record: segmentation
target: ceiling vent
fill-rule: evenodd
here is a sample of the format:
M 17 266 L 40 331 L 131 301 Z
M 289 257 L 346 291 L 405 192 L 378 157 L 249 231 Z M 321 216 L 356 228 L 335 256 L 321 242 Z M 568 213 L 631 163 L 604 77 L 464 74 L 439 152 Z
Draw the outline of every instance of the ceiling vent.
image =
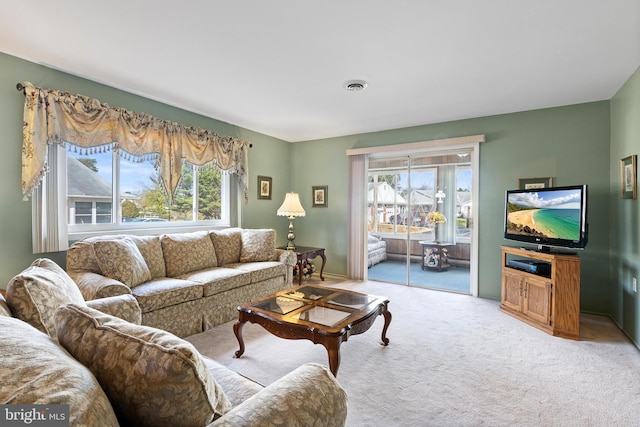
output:
M 365 89 L 368 85 L 369 84 L 365 81 L 361 80 L 353 80 L 346 82 L 343 86 L 346 90 L 351 91 L 361 91 Z

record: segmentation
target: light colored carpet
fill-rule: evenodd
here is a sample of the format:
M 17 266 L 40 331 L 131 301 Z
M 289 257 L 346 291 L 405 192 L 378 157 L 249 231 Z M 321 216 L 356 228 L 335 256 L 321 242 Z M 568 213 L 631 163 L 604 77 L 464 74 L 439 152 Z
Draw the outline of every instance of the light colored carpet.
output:
M 351 338 L 341 346 L 341 363 L 337 378 L 349 395 L 347 426 L 640 426 L 640 352 L 619 330 L 609 318 L 583 314 L 581 321 L 580 342 L 553 337 L 499 311 L 499 302 L 464 295 L 376 282 L 337 282 L 335 286 L 388 297 L 393 318 L 387 336 L 391 340 L 388 347 L 379 344 L 383 321 L 380 316 L 369 331 Z M 247 323 L 244 327 L 245 353 L 240 359 L 232 357 L 238 346 L 230 322 L 206 332 L 187 338 L 200 352 L 241 373 L 266 385 L 306 362 L 328 363 L 325 348 L 305 340 L 285 340 L 274 337 L 259 326 Z

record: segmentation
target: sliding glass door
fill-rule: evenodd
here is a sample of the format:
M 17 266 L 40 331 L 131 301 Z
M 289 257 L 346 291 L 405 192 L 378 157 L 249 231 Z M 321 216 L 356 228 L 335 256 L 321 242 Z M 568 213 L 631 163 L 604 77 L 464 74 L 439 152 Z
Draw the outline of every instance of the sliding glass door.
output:
M 470 149 L 456 151 L 421 153 L 393 157 L 373 156 L 369 157 L 368 184 L 368 255 L 368 279 L 470 293 L 469 271 L 472 217 L 472 173 Z M 377 250 L 376 257 L 371 256 L 372 250 Z

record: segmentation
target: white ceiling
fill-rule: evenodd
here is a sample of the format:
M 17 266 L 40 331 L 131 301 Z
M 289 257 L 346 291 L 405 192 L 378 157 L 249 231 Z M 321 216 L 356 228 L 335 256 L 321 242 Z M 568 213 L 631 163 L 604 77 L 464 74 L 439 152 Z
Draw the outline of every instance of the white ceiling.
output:
M 111 0 L 104 2 L 81 0 L 0 0 L 0 51 L 291 142 L 346 135 L 557 106 L 610 99 L 640 65 L 640 0 L 326 0 L 322 1 L 288 0 L 265 1 L 253 0 Z M 370 85 L 362 92 L 347 92 L 342 85 L 350 79 L 365 79 Z M 41 76 L 23 76 L 37 84 Z

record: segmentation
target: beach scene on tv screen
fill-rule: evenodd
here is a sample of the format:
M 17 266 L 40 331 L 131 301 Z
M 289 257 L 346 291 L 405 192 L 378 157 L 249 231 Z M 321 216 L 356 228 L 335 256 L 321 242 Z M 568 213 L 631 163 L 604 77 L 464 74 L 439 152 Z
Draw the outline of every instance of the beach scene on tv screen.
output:
M 580 237 L 580 201 L 581 194 L 580 190 L 568 190 L 564 191 L 512 193 L 508 195 L 507 218 L 507 232 L 511 234 L 517 234 L 543 238 L 561 239 L 578 241 Z

